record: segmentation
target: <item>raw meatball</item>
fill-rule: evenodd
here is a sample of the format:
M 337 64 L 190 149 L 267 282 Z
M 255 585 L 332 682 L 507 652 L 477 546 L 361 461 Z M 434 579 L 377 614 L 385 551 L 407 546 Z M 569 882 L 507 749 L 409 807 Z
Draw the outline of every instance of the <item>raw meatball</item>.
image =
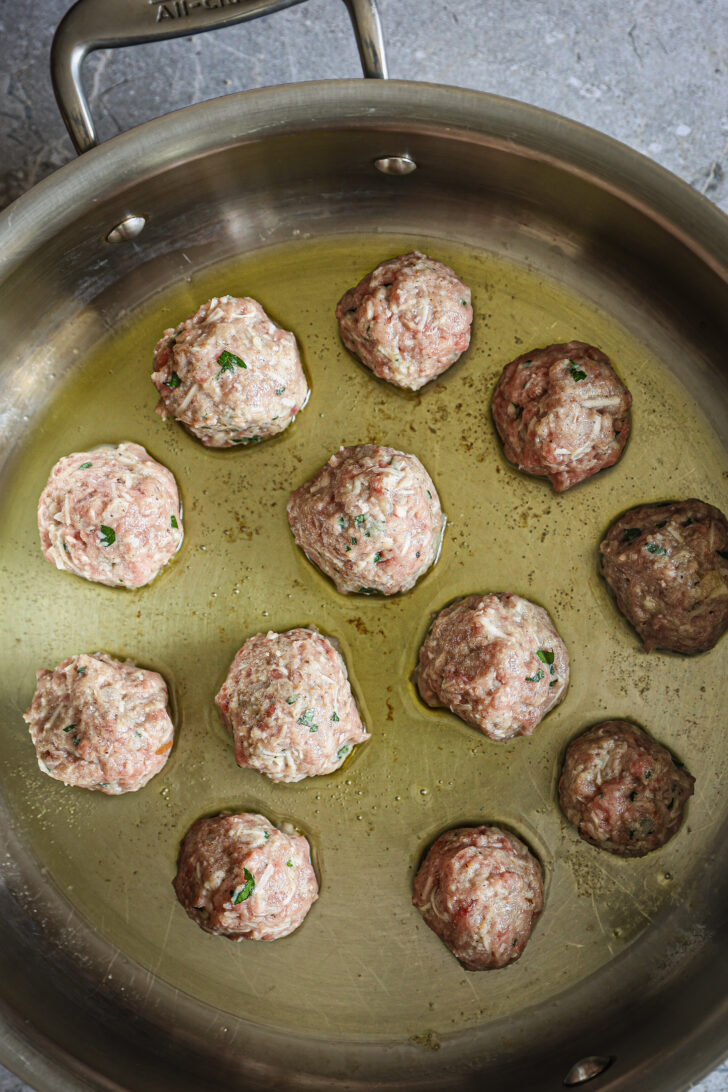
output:
M 694 790 L 694 779 L 673 757 L 669 750 L 654 740 L 636 725 L 624 720 L 612 720 L 597 724 L 572 741 L 567 749 L 559 785 L 561 809 L 583 839 L 595 846 L 622 857 L 640 857 L 664 845 L 678 830 L 682 822 L 685 805 Z
M 436 560 L 440 549 L 445 522 L 436 489 L 426 470 L 416 456 L 373 444 L 340 449 L 316 475 L 292 494 L 288 504 L 288 518 L 296 542 L 312 562 L 333 580 L 339 592 L 390 595 L 408 590 Z
M 495 826 L 478 826 L 448 831 L 437 839 L 427 854 L 414 880 L 413 903 L 422 914 L 426 923 L 440 938 L 467 970 L 486 970 L 505 966 L 520 958 L 543 907 L 543 876 L 540 864 L 519 838 Z
M 713 647 L 728 626 L 728 521 L 719 509 L 696 499 L 678 502 L 639 506 L 629 510 L 612 524 L 600 546 L 602 574 L 616 598 L 618 608 L 633 625 L 647 650 L 664 649 L 687 654 L 703 652 Z
M 492 399 L 492 414 L 503 444 L 506 458 L 527 473 L 548 477 L 555 491 L 561 492 L 616 462 L 621 455 L 630 431 L 631 395 L 613 371 L 608 357 L 593 346 L 574 341 L 533 350 L 517 358 L 506 366 L 499 380 Z
M 519 735 L 530 735 L 546 714 L 562 700 L 569 682 L 569 657 L 565 646 L 544 609 L 517 595 L 509 594 L 489 594 L 484 596 L 472 595 L 445 608 L 436 617 L 420 650 L 416 679 L 421 697 L 432 707 L 445 707 L 493 740 L 506 740 Z
M 236 761 L 239 767 L 257 769 L 275 782 L 296 782 L 306 777 L 330 773 L 342 765 L 353 746 L 370 738 L 362 724 L 350 687 L 343 659 L 328 639 L 309 629 L 295 629 L 282 633 L 259 633 L 247 640 L 237 654 L 215 701 L 225 725 L 233 737 Z
M 309 843 L 303 835 L 285 832 L 276 828 L 262 814 L 242 813 L 201 819 L 194 823 L 183 841 L 173 885 L 178 899 L 191 919 L 207 932 L 237 941 L 248 940 L 272 941 L 288 935 L 300 925 L 318 896 L 318 883 L 311 863 Z
M 36 751 L 41 770 L 63 783 L 115 795 L 140 789 L 165 765 L 173 745 L 174 727 L 167 710 L 168 693 L 164 679 L 158 673 L 142 669 L 130 662 L 120 662 L 101 652 L 67 658 L 52 671 L 37 671 L 37 686 L 31 705 L 24 714 Z
M 447 265 L 415 252 L 382 263 L 342 297 L 337 306 L 336 313 L 342 341 L 374 374 L 402 388 L 417 390 L 451 366 L 468 347 L 473 316 L 470 290 Z
M 169 416 L 179 421 L 206 446 L 220 448 L 256 442 L 281 432 L 292 422 L 307 400 L 308 390 L 294 335 L 276 325 L 254 299 L 224 296 L 204 302 L 197 312 L 174 329 L 166 329 L 155 349 L 152 380 L 161 396 L 157 411 L 164 420 Z
M 121 443 L 118 447 L 104 446 L 91 451 L 74 453 L 59 460 L 53 468 L 39 501 L 37 516 L 43 554 L 57 568 L 108 586 L 140 587 L 152 581 L 180 547 L 183 535 L 180 501 L 176 482 L 170 471 L 156 461 L 137 443 Z

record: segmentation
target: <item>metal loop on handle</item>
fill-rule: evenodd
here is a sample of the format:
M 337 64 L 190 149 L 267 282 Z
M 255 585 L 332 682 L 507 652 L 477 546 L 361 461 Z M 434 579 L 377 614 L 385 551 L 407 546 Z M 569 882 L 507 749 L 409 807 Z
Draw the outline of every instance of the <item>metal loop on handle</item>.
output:
M 51 72 L 56 101 L 77 153 L 82 153 L 97 145 L 97 135 L 81 80 L 81 70 L 86 54 L 98 49 L 113 48 L 194 34 L 240 23 L 296 5 L 305 0 L 158 0 L 117 0 L 111 5 L 108 0 L 77 0 L 58 26 L 51 49 Z M 387 72 L 381 24 L 375 0 L 344 0 L 353 25 L 364 75 L 368 78 L 386 78 Z

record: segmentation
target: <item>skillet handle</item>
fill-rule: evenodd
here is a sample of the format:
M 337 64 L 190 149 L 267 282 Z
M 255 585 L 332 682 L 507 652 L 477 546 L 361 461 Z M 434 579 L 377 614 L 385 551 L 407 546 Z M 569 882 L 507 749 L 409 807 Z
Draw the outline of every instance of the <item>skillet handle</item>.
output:
M 97 145 L 97 135 L 81 80 L 82 65 L 87 54 L 98 49 L 119 47 L 194 34 L 243 22 L 299 4 L 303 0 L 147 0 L 78 0 L 58 25 L 51 48 L 51 74 L 57 104 L 76 151 L 80 154 Z M 344 0 L 354 28 L 364 75 L 369 78 L 387 78 L 387 68 L 380 20 L 375 0 Z

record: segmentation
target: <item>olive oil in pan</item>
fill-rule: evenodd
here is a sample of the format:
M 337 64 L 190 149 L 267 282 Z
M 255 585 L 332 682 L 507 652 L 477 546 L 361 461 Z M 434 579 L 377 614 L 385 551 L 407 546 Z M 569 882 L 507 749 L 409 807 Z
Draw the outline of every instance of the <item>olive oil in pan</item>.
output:
M 576 984 L 646 937 L 651 922 L 691 895 L 700 858 L 708 855 L 722 816 L 725 757 L 721 688 L 728 664 L 728 641 L 695 660 L 643 652 L 596 574 L 597 545 L 608 523 L 625 508 L 647 500 L 694 495 L 728 510 L 725 450 L 680 382 L 649 347 L 587 299 L 531 271 L 479 251 L 426 238 L 372 235 L 299 242 L 205 269 L 158 295 L 88 353 L 33 423 L 4 494 L 0 531 L 5 618 L 2 655 L 4 744 L 0 766 L 3 788 L 37 857 L 90 924 L 128 956 L 183 992 L 245 1020 L 312 1036 L 383 1039 L 446 1033 L 507 1018 Z M 294 546 L 284 511 L 289 492 L 314 473 L 340 444 L 382 442 L 419 455 L 437 484 L 448 521 L 440 560 L 410 593 L 391 599 L 341 596 Z M 213 294 L 254 295 L 299 341 L 312 388 L 309 404 L 281 437 L 241 449 L 213 452 L 155 414 L 150 355 L 158 337 Z M 253 632 L 311 623 L 339 641 L 371 736 L 333 776 L 276 786 L 254 772 L 239 770 L 212 701 L 239 646 Z M 491 590 L 515 591 L 547 607 L 572 656 L 572 683 L 564 701 L 529 738 L 494 744 L 449 714 L 424 708 L 409 680 L 432 613 L 457 596 Z M 52 666 L 69 654 L 100 648 L 164 673 L 179 711 L 177 741 L 166 769 L 139 793 L 116 798 L 65 788 L 39 772 L 21 715 L 33 693 L 35 668 Z M 134 592 L 98 587 L 52 569 L 41 557 L 35 521 L 36 502 L 53 462 L 71 451 L 123 440 L 138 441 L 176 474 L 184 504 L 185 541 L 173 563 L 151 586 Z M 592 342 L 606 351 L 634 396 L 633 433 L 620 464 L 561 496 L 505 463 L 488 411 L 491 392 L 503 365 L 526 349 L 573 338 Z M 251 809 L 300 828 L 311 838 L 322 894 L 298 933 L 273 944 L 232 944 L 199 932 L 177 903 L 171 887 L 180 840 L 195 818 L 225 809 Z M 476 820 L 501 822 L 522 836 L 542 860 L 548 881 L 545 911 L 520 962 L 496 974 L 462 971 L 411 905 L 411 878 L 424 850 L 444 828 Z M 557 810 L 555 788 L 563 747 L 583 727 L 605 717 L 633 717 L 674 750 L 698 779 L 685 826 L 668 847 L 642 860 L 621 862 L 582 843 Z M 379 382 L 340 346 L 333 313 L 339 296 L 380 260 L 416 247 L 450 264 L 472 287 L 475 315 L 471 350 L 441 379 L 414 396 Z

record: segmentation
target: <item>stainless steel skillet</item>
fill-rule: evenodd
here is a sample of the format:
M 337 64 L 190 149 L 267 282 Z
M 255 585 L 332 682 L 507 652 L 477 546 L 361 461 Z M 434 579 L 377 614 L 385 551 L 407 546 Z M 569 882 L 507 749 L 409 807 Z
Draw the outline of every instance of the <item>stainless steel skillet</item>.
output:
M 694 489 L 725 508 L 725 219 L 690 190 L 626 149 L 568 122 L 490 96 L 413 84 L 340 82 L 255 92 L 183 111 L 93 150 L 15 205 L 3 220 L 4 603 L 2 792 L 8 856 L 2 859 L 4 1032 L 7 1061 L 41 1088 L 447 1087 L 558 1088 L 576 1061 L 591 1054 L 615 1060 L 590 1088 L 681 1088 L 725 1053 L 723 1024 L 723 647 L 695 662 L 642 657 L 593 575 L 593 545 L 609 518 L 637 499 Z M 300 336 L 314 384 L 314 400 L 286 441 L 235 460 L 211 457 L 155 423 L 146 377 L 149 340 L 169 313 L 222 281 L 254 287 Z M 386 605 L 337 600 L 290 549 L 279 513 L 287 485 L 312 470 L 339 441 L 376 434 L 418 451 L 441 483 L 452 534 L 436 573 L 412 597 Z M 215 681 L 243 636 L 263 626 L 314 620 L 342 638 L 376 740 L 339 779 L 278 794 L 233 768 L 224 736 L 207 711 Z M 507 585 L 544 602 L 555 613 L 574 655 L 574 684 L 566 704 L 533 739 L 494 752 L 454 722 L 419 709 L 406 681 L 428 613 L 465 589 Z M 97 643 L 158 665 L 171 679 L 182 719 L 180 741 L 163 786 L 115 808 L 49 787 L 34 770 L 20 718 L 36 667 Z M 138 438 L 176 470 L 185 491 L 189 537 L 178 569 L 130 601 L 64 580 L 37 560 L 32 525 L 37 486 L 53 457 L 110 433 Z M 622 467 L 561 502 L 503 465 L 486 419 L 489 389 L 515 337 L 547 337 L 569 326 L 606 341 L 636 394 L 635 436 Z M 171 901 L 169 882 L 180 834 L 200 812 L 252 803 L 311 831 L 323 879 L 320 911 L 297 937 L 272 951 L 242 951 L 196 937 Z M 408 907 L 409 875 L 421 849 L 444 825 L 475 818 L 501 819 L 521 830 L 541 856 L 549 876 L 548 909 L 523 962 L 502 975 L 468 977 L 454 968 Z M 611 710 L 636 716 L 673 745 L 698 777 L 700 791 L 673 854 L 631 870 L 594 860 L 560 824 L 552 793 L 560 749 L 583 723 Z M 418 401 L 398 397 L 367 380 L 338 348 L 329 311 L 338 291 L 380 257 L 419 243 L 466 270 L 479 301 L 473 351 L 447 382 Z M 129 215 L 147 218 L 140 236 L 117 246 L 104 240 Z M 418 167 L 406 177 L 383 176 L 373 161 L 407 155 Z M 205 665 L 199 688 L 188 684 L 196 661 Z M 277 579 L 262 563 L 275 550 Z M 235 541 L 218 545 L 216 526 Z

